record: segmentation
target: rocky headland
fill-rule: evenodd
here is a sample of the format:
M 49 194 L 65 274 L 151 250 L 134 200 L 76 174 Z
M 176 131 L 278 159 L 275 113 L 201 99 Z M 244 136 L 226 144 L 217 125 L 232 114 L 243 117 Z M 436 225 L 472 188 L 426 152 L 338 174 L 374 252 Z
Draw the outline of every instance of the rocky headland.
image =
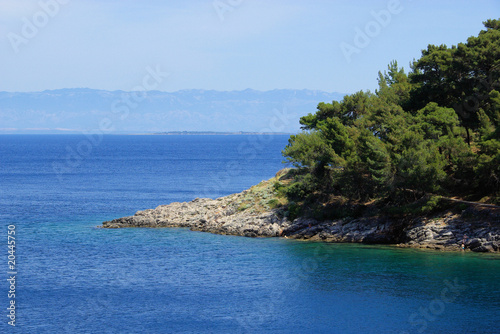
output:
M 240 193 L 234 194 L 216 199 L 197 198 L 190 202 L 179 203 L 177 202 L 138 212 L 132 216 L 107 221 L 102 224 L 102 228 L 117 228 L 146 227 L 150 228 L 183 227 L 193 230 L 218 234 L 251 237 L 280 237 L 314 241 L 383 244 L 390 244 L 402 247 L 409 247 L 456 251 L 464 249 L 476 252 L 500 252 L 500 208 L 484 206 L 478 203 L 470 204 L 463 210 L 447 210 L 430 215 L 405 217 L 374 216 L 325 220 L 302 217 L 291 219 L 282 200 L 277 196 L 274 185 L 283 177 L 282 171 L 273 178 Z

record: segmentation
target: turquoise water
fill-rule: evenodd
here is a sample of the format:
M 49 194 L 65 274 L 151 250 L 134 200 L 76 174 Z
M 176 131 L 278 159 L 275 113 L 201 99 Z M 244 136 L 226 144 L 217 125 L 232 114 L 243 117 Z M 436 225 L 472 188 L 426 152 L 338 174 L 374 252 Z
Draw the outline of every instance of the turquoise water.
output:
M 0 301 L 5 314 L 0 328 L 18 333 L 498 333 L 500 317 L 500 257 L 485 254 L 431 252 L 378 246 L 311 243 L 285 239 L 257 239 L 215 235 L 181 229 L 129 229 L 107 230 L 96 228 L 103 220 L 131 214 L 138 210 L 179 200 L 183 201 L 206 195 L 220 196 L 241 190 L 271 176 L 282 167 L 280 151 L 286 144 L 287 136 L 274 136 L 262 139 L 237 136 L 107 136 L 61 174 L 54 172 L 54 162 L 66 163 L 68 147 L 76 149 L 85 138 L 81 136 L 0 136 L 0 190 L 0 230 L 5 236 L 2 275 L 7 276 L 7 225 L 15 225 L 17 234 L 16 328 L 7 325 L 8 285 L 3 284 Z

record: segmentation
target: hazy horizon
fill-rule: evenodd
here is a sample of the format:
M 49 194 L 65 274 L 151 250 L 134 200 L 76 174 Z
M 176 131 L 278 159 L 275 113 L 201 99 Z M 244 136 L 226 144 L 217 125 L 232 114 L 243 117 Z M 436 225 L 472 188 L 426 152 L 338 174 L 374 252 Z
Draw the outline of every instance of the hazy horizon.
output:
M 81 132 L 99 131 L 101 122 L 109 120 L 115 133 L 179 131 L 259 132 L 263 129 L 274 128 L 273 132 L 296 132 L 300 130 L 299 117 L 316 111 L 317 103 L 339 100 L 345 95 L 360 91 L 376 92 L 378 72 L 385 70 L 391 61 L 395 60 L 408 71 L 410 62 L 419 57 L 428 44 L 459 44 L 483 30 L 483 22 L 500 10 L 500 1 L 482 0 L 478 2 L 421 0 L 331 1 L 321 0 L 311 3 L 298 0 L 255 1 L 233 0 L 192 0 L 183 2 L 95 0 L 36 0 L 16 1 L 0 0 L 0 39 L 4 60 L 0 65 L 0 74 L 4 80 L 0 81 L 0 129 L 68 129 Z M 15 93 L 61 95 L 57 101 L 54 97 L 17 99 Z M 228 101 L 210 100 L 210 96 L 225 93 Z M 73 93 L 78 90 L 82 96 L 62 96 L 65 90 Z M 85 89 L 103 96 L 85 96 Z M 158 94 L 174 94 L 176 98 L 167 97 L 157 98 Z M 274 125 L 276 119 L 284 122 Z
M 37 92 L 0 92 L 0 133 L 62 132 L 85 133 L 152 133 L 176 131 L 252 132 L 295 133 L 299 131 L 299 119 L 302 115 L 315 111 L 318 102 L 331 102 L 342 98 L 344 94 L 305 90 L 283 90 L 261 91 L 247 89 L 242 91 L 182 90 L 175 92 L 147 91 L 115 91 L 84 89 L 62 89 Z
M 307 89 L 350 94 L 360 90 L 375 90 L 377 86 L 377 73 L 384 70 L 393 59 L 408 70 L 408 64 L 419 57 L 428 44 L 457 44 L 478 33 L 483 27 L 482 23 L 500 11 L 500 3 L 494 0 L 468 1 L 423 1 L 399 0 L 357 1 L 317 1 L 312 3 L 296 0 L 266 2 L 262 0 L 196 0 L 177 2 L 153 0 L 144 2 L 126 1 L 36 0 L 16 1 L 0 0 L 0 45 L 4 51 L 0 71 L 0 91 L 27 92 L 50 90 L 71 87 L 88 87 L 93 89 L 133 91 L 136 86 L 144 86 L 144 79 L 153 73 L 154 79 L 147 82 L 147 90 L 177 91 L 185 89 L 242 90 L 247 88 L 264 91 L 275 89 Z

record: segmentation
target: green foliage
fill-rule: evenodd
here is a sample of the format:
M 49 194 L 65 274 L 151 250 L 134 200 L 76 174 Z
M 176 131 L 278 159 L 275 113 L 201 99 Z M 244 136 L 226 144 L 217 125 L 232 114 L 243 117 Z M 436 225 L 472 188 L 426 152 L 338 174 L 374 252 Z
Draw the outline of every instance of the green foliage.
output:
M 328 164 L 334 162 L 340 162 L 340 159 L 333 148 L 326 143 L 322 134 L 316 130 L 311 132 L 304 132 L 297 135 L 292 135 L 289 140 L 289 143 L 282 152 L 288 162 L 290 162 L 296 167 L 305 167 L 313 169 L 318 169 L 322 168 Z
M 415 130 L 420 131 L 423 133 L 425 139 L 438 140 L 442 137 L 448 135 L 454 135 L 454 130 L 459 124 L 458 116 L 452 108 L 439 107 L 437 103 L 431 102 L 425 106 L 425 107 L 418 111 L 415 119 L 416 123 Z
M 278 200 L 274 198 L 275 199 L 272 199 L 267 202 L 268 206 L 272 209 L 278 208 L 278 207 L 282 205 L 280 204 L 279 200 Z
M 378 75 L 379 76 L 378 80 L 379 88 L 376 92 L 377 96 L 379 97 L 389 104 L 394 104 L 404 106 L 409 102 L 410 97 L 411 85 L 408 77 L 405 73 L 403 68 L 398 67 L 397 61 L 392 61 L 388 66 L 388 71 L 383 74 L 380 71 Z
M 236 209 L 239 211 L 243 211 L 251 207 L 252 205 L 249 203 L 243 203 Z
M 331 196 L 343 196 L 353 200 L 366 200 L 376 198 L 388 198 L 402 190 L 421 195 L 430 192 L 441 194 L 458 193 L 469 197 L 478 194 L 498 199 L 500 192 L 500 20 L 489 20 L 484 22 L 486 29 L 480 32 L 478 36 L 452 47 L 429 45 L 420 59 L 413 61 L 409 75 L 394 61 L 390 63 L 386 71 L 378 74 L 379 89 L 374 94 L 362 91 L 345 96 L 341 102 L 319 103 L 316 112 L 300 118 L 303 132 L 290 137 L 289 143 L 282 152 L 286 159 L 301 171 L 289 185 L 280 187 L 276 190 L 295 202 L 305 203 L 326 200 Z M 419 203 L 416 207 L 427 212 L 438 206 L 438 200 L 432 196 L 426 203 Z
M 489 139 L 491 140 L 482 141 L 480 154 L 478 158 L 478 163 L 474 170 L 475 170 L 477 177 L 477 186 L 483 194 L 493 193 L 497 192 L 500 187 L 500 141 L 496 139 Z
M 410 203 L 397 206 L 391 206 L 384 209 L 383 212 L 386 214 L 394 216 L 421 215 L 427 215 L 440 210 L 446 209 L 450 209 L 452 207 L 443 201 L 442 197 L 434 195 L 424 196 Z
M 420 191 L 438 191 L 440 188 L 440 182 L 444 180 L 446 174 L 443 169 L 445 162 L 436 145 L 430 141 L 424 141 L 419 146 L 409 148 L 402 153 L 399 159 L 399 163 L 397 167 L 397 172 L 398 186 L 403 188 L 414 189 Z
M 282 182 L 276 181 L 275 183 L 274 181 L 273 187 L 275 191 L 278 195 L 278 196 L 282 196 L 284 195 L 284 191 L 286 187 L 285 186 Z
M 315 191 L 321 189 L 321 185 L 318 183 L 322 180 L 316 177 L 310 173 L 305 174 L 297 176 L 293 182 L 284 189 L 284 193 L 287 198 L 298 201 L 303 200 L 310 200 L 314 195 Z
M 389 185 L 391 185 L 393 180 L 393 168 L 392 168 L 390 155 L 384 143 L 378 138 L 373 136 L 365 130 L 359 139 L 359 153 L 361 169 L 368 174 L 369 189 L 370 195 L 374 195 L 377 193 L 384 192 Z
M 294 202 L 290 202 L 287 208 L 287 211 L 285 211 L 285 215 L 288 219 L 292 221 L 301 215 L 302 211 L 302 207 L 298 204 Z
M 321 140 L 329 147 L 333 149 L 335 156 L 343 157 L 341 159 L 345 159 L 350 156 L 354 149 L 354 142 L 350 137 L 346 127 L 341 123 L 339 119 L 335 117 L 336 118 L 328 118 L 317 123 L 317 129 L 321 136 Z M 328 163 L 334 162 L 339 163 L 344 160 L 337 159 L 335 162 L 332 158 Z
M 434 102 L 441 106 L 453 108 L 460 119 L 462 126 L 476 131 L 479 125 L 478 113 L 479 109 L 487 109 L 489 92 L 499 88 L 500 69 L 498 60 L 500 59 L 500 29 L 498 20 L 489 20 L 483 23 L 487 29 L 480 32 L 477 37 L 470 37 L 466 43 L 460 43 L 456 46 L 449 48 L 445 45 L 438 46 L 429 45 L 427 49 L 422 51 L 422 57 L 412 64 L 413 71 L 409 77 L 412 85 L 410 109 L 414 111 L 421 108 L 430 102 Z
M 302 210 L 302 209 L 299 204 L 294 203 L 290 203 L 288 206 L 288 217 L 290 220 L 294 220 L 295 218 L 299 217 Z

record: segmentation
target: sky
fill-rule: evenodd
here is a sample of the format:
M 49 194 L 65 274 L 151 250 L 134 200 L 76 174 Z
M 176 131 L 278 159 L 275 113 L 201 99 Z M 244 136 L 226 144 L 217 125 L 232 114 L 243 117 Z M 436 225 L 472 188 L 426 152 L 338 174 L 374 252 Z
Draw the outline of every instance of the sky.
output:
M 67 88 L 86 88 L 129 91 L 144 88 L 171 92 L 184 89 L 238 90 L 307 89 L 346 93 L 377 89 L 377 72 L 386 69 L 390 61 L 395 60 L 406 69 L 413 59 L 418 59 L 428 44 L 455 45 L 480 32 L 485 20 L 500 14 L 500 0 L 380 0 L 364 1 L 342 0 L 197 0 L 174 1 L 145 0 L 0 0 L 0 46 L 2 58 L 0 65 L 0 91 L 25 92 Z

